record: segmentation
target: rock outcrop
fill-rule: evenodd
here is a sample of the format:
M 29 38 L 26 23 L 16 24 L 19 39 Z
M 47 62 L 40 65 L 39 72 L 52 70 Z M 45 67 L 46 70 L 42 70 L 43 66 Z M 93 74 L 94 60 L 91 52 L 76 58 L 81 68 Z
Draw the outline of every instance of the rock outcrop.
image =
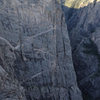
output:
M 0 42 L 1 44 L 0 49 L 2 52 L 0 51 L 0 58 L 2 59 L 0 62 L 0 77 L 4 78 L 4 81 L 0 81 L 0 85 L 5 85 L 5 87 L 2 91 L 2 86 L 0 86 L 0 100 L 25 100 L 25 96 L 27 100 L 82 100 L 81 92 L 80 91 L 77 85 L 75 70 L 74 69 L 72 59 L 70 42 L 69 40 L 67 28 L 64 17 L 64 15 L 61 9 L 61 5 L 59 4 L 54 0 L 1 0 L 0 3 Z M 17 98 L 15 99 L 8 96 L 10 96 L 9 91 L 14 89 L 14 93 L 11 92 L 11 96 Z M 5 94 L 10 98 L 8 99 L 7 98 L 3 99 Z M 6 90 L 3 95 L 3 90 Z M 9 76 L 7 80 L 7 75 Z M 2 55 L 6 55 L 7 56 L 2 56 Z
M 24 89 L 15 77 L 13 65 L 15 60 L 16 60 L 15 54 L 12 52 L 10 50 L 9 46 L 5 46 L 7 45 L 3 42 L 5 41 L 1 42 L 1 39 L 0 41 L 0 100 L 26 100 L 25 91 Z
M 100 32 L 100 16 L 100 4 L 99 0 L 66 0 L 64 9 L 66 16 L 66 20 L 68 28 L 68 31 L 70 38 L 72 49 L 73 60 L 75 68 L 77 75 L 79 85 L 82 91 L 84 96 L 84 100 L 100 100 L 100 63 L 100 38 L 99 40 Z

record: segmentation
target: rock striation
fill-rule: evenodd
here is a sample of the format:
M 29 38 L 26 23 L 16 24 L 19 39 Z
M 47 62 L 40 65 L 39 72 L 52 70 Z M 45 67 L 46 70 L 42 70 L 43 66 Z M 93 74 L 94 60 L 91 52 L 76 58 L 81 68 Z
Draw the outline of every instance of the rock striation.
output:
M 58 4 L 58 2 L 54 0 L 1 0 L 0 3 L 1 4 L 0 9 L 0 39 L 1 43 L 0 50 L 2 49 L 0 56 L 0 58 L 4 59 L 0 63 L 0 77 L 2 76 L 4 78 L 5 82 L 0 82 L 0 85 L 4 84 L 6 86 L 1 92 L 1 85 L 0 88 L 0 100 L 23 100 L 36 100 L 82 100 L 82 96 L 80 91 L 77 85 L 75 70 L 74 69 L 72 59 L 70 41 L 68 35 L 67 27 L 65 21 L 64 14 L 61 9 L 62 8 L 61 4 Z M 9 92 L 10 89 L 15 89 L 15 93 L 11 95 L 14 98 L 11 98 Z M 5 99 L 1 98 L 5 96 L 2 93 L 3 90 L 6 90 L 6 92 L 4 91 L 9 98 L 5 97 Z M 8 80 L 6 78 L 6 74 L 8 74 L 9 75 Z M 1 56 L 3 55 L 8 55 L 6 56 Z M 13 82 L 14 79 L 15 85 Z M 17 98 L 15 99 L 14 99 L 15 96 Z M 10 85 L 8 84 L 11 83 Z

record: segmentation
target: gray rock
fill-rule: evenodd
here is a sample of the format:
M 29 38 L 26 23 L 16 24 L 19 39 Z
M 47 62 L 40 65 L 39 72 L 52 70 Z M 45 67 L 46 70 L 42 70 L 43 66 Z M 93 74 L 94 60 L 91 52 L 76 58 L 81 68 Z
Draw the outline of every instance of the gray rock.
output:
M 56 2 L 58 1 L 52 0 L 38 0 L 40 1 L 34 0 L 12 0 L 14 1 L 9 0 L 9 2 L 6 0 L 5 1 L 4 5 L 2 5 L 0 19 L 0 29 L 1 31 L 0 36 L 6 39 L 10 42 L 12 46 L 8 45 L 13 48 L 15 58 L 12 64 L 13 69 L 16 80 L 18 81 L 25 90 L 25 93 L 27 100 L 82 100 L 82 96 L 80 91 L 77 85 L 75 70 L 74 69 L 72 59 L 70 42 L 69 40 L 67 28 L 65 21 L 64 15 L 61 9 L 61 5 Z M 17 90 L 16 91 L 16 93 L 20 93 Z M 22 90 L 19 91 L 22 92 Z
M 100 98 L 100 90 L 99 86 L 100 82 L 99 83 L 100 75 L 100 49 L 100 40 L 99 42 L 100 25 L 99 20 L 100 22 L 100 13 L 99 8 L 100 10 L 100 4 L 99 0 L 86 0 L 88 1 L 82 0 L 69 0 L 71 1 L 69 2 L 66 0 L 66 7 L 64 7 L 64 9 L 66 16 L 66 20 L 68 28 L 68 31 L 70 38 L 72 49 L 73 60 L 75 68 L 77 75 L 79 85 L 83 93 L 84 97 L 85 100 L 99 100 Z M 70 3 L 70 7 L 68 7 L 69 3 Z M 92 79 L 93 81 L 91 81 Z M 94 85 L 93 83 L 94 82 Z
M 24 89 L 20 84 L 15 78 L 13 64 L 15 59 L 14 57 L 14 53 L 13 53 L 8 49 L 11 49 L 7 46 L 0 46 L 0 100 L 26 100 L 25 94 L 24 91 L 25 93 Z

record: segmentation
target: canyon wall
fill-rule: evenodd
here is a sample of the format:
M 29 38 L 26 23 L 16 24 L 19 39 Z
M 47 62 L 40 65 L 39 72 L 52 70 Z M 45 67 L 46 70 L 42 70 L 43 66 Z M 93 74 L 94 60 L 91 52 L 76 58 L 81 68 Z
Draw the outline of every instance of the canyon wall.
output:
M 0 76 L 2 79 L 0 83 L 0 100 L 82 100 L 82 96 L 80 91 L 77 85 L 75 70 L 74 69 L 72 59 L 70 42 L 67 29 L 67 26 L 65 22 L 64 14 L 61 9 L 62 8 L 61 4 L 58 4 L 58 2 L 54 0 L 1 0 L 0 3 Z M 14 93 L 13 91 L 14 88 Z

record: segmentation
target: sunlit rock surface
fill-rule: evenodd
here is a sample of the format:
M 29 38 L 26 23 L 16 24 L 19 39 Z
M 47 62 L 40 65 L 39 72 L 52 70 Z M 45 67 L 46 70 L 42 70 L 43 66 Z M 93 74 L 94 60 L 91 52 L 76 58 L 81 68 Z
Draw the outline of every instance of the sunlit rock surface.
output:
M 0 40 L 1 46 L 0 44 L 0 49 L 2 49 L 2 53 L 0 50 L 0 58 L 4 60 L 5 61 L 0 61 L 0 77 L 4 78 L 5 82 L 1 81 L 0 85 L 5 85 L 5 88 L 2 90 L 2 86 L 0 86 L 0 100 L 25 100 L 25 96 L 27 100 L 82 100 L 82 96 L 80 91 L 77 85 L 75 71 L 73 66 L 72 59 L 70 43 L 68 35 L 67 27 L 65 23 L 65 19 L 61 9 L 61 5 L 59 4 L 54 0 L 2 0 L 0 3 Z M 14 89 L 15 89 L 15 93 L 10 94 L 13 97 L 10 97 L 9 90 Z M 6 80 L 6 74 L 10 76 Z M 7 90 L 5 91 L 3 96 L 3 90 Z M 5 94 L 6 93 L 6 94 L 9 97 L 5 97 Z M 3 55 L 7 55 L 8 56 L 3 56 Z M 13 82 L 14 80 L 15 84 Z M 11 83 L 10 85 L 8 84 Z M 15 97 L 16 99 L 13 98 Z

